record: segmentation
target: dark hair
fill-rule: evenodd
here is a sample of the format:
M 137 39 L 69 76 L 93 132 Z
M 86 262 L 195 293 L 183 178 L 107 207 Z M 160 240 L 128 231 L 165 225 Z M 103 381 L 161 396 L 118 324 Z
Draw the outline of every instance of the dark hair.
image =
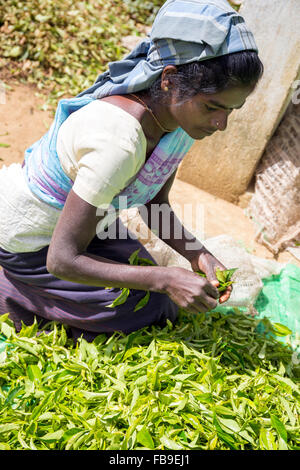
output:
M 209 94 L 223 91 L 231 86 L 247 85 L 255 85 L 261 77 L 264 69 L 256 51 L 242 51 L 214 58 L 190 63 L 177 66 L 177 73 L 172 74 L 170 78 L 175 87 L 178 91 L 178 99 L 189 98 L 199 93 L 205 93 Z M 148 89 L 153 100 L 163 100 L 169 94 L 161 90 L 161 76 Z

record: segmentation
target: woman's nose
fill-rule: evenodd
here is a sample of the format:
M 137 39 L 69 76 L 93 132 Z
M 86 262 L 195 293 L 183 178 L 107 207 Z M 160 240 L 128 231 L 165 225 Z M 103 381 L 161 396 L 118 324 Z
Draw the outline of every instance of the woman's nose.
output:
M 224 113 L 220 114 L 216 117 L 214 118 L 213 125 L 216 130 L 224 131 L 227 127 L 228 115 L 225 111 Z

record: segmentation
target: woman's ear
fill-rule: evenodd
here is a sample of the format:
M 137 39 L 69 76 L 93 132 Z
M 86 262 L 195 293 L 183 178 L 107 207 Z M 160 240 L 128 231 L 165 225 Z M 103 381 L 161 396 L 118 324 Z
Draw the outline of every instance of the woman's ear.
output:
M 177 73 L 177 69 L 176 66 L 170 65 L 168 65 L 163 69 L 161 79 L 161 89 L 166 92 L 169 91 L 172 86 L 172 76 Z

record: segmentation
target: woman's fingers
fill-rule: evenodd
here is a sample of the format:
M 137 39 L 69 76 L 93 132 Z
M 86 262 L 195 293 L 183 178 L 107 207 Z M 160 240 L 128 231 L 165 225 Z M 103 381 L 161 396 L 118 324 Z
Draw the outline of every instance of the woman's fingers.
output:
M 196 305 L 190 306 L 187 308 L 185 309 L 188 310 L 190 312 L 195 314 L 204 313 L 208 311 L 209 311 L 207 307 L 204 304 L 198 303 Z
M 215 308 L 217 308 L 216 307 L 218 303 L 217 298 L 210 296 L 206 295 L 202 295 L 201 298 L 197 298 L 194 303 L 196 307 L 202 309 L 204 308 L 205 310 L 203 311 L 209 311 Z
M 226 291 L 223 292 L 219 299 L 219 303 L 222 303 L 226 302 L 229 298 L 231 294 L 232 290 L 232 286 L 228 286 L 226 290 Z
M 204 287 L 206 293 L 216 299 L 219 298 L 219 292 L 217 288 L 217 287 L 219 284 L 220 283 L 216 280 L 212 281 L 208 281 Z
M 219 292 L 216 286 L 219 284 L 217 280 L 211 282 L 195 273 L 185 270 L 184 268 L 170 267 L 166 272 L 167 275 L 165 291 L 175 303 L 181 307 L 194 313 L 205 312 L 215 309 L 218 303 Z

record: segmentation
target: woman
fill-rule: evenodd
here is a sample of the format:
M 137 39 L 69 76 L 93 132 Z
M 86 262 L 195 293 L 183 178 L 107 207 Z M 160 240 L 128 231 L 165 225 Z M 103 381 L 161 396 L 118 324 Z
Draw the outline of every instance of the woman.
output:
M 170 236 L 164 236 L 162 220 L 153 224 L 149 216 L 149 227 L 158 231 L 162 239 L 190 261 L 193 270 L 206 273 L 207 280 L 193 272 L 178 267 L 138 266 L 129 265 L 128 259 L 135 250 L 140 249 L 139 256 L 153 260 L 140 243 L 129 234 L 118 220 L 116 234 L 110 229 L 125 199 L 128 207 L 137 206 L 151 208 L 155 204 L 168 206 L 168 194 L 178 165 L 196 138 L 202 139 L 216 132 L 225 130 L 229 114 L 242 106 L 255 87 L 263 69 L 253 37 L 242 17 L 223 0 L 169 0 L 163 5 L 154 22 L 150 37 L 143 41 L 123 60 L 110 64 L 109 70 L 100 76 L 92 87 L 75 98 L 60 101 L 53 124 L 47 134 L 26 151 L 23 166 L 13 165 L 0 171 L 0 264 L 3 268 L 0 274 L 0 314 L 9 312 L 18 330 L 23 323 L 32 324 L 35 314 L 40 321 L 55 320 L 69 326 L 74 337 L 83 334 L 89 341 L 102 332 L 122 331 L 127 333 L 152 324 L 164 324 L 167 318 L 174 323 L 179 305 L 194 313 L 213 310 L 218 304 L 216 268 L 226 269 L 218 260 L 184 229 L 171 210 L 169 220 Z M 126 303 L 114 307 L 110 306 L 124 287 L 131 289 Z M 150 298 L 146 306 L 134 313 L 134 308 L 145 295 L 145 291 L 150 291 Z M 219 299 L 220 303 L 227 301 L 232 291 L 229 287 Z M 183 235 L 179 238 L 175 236 L 179 229 Z

